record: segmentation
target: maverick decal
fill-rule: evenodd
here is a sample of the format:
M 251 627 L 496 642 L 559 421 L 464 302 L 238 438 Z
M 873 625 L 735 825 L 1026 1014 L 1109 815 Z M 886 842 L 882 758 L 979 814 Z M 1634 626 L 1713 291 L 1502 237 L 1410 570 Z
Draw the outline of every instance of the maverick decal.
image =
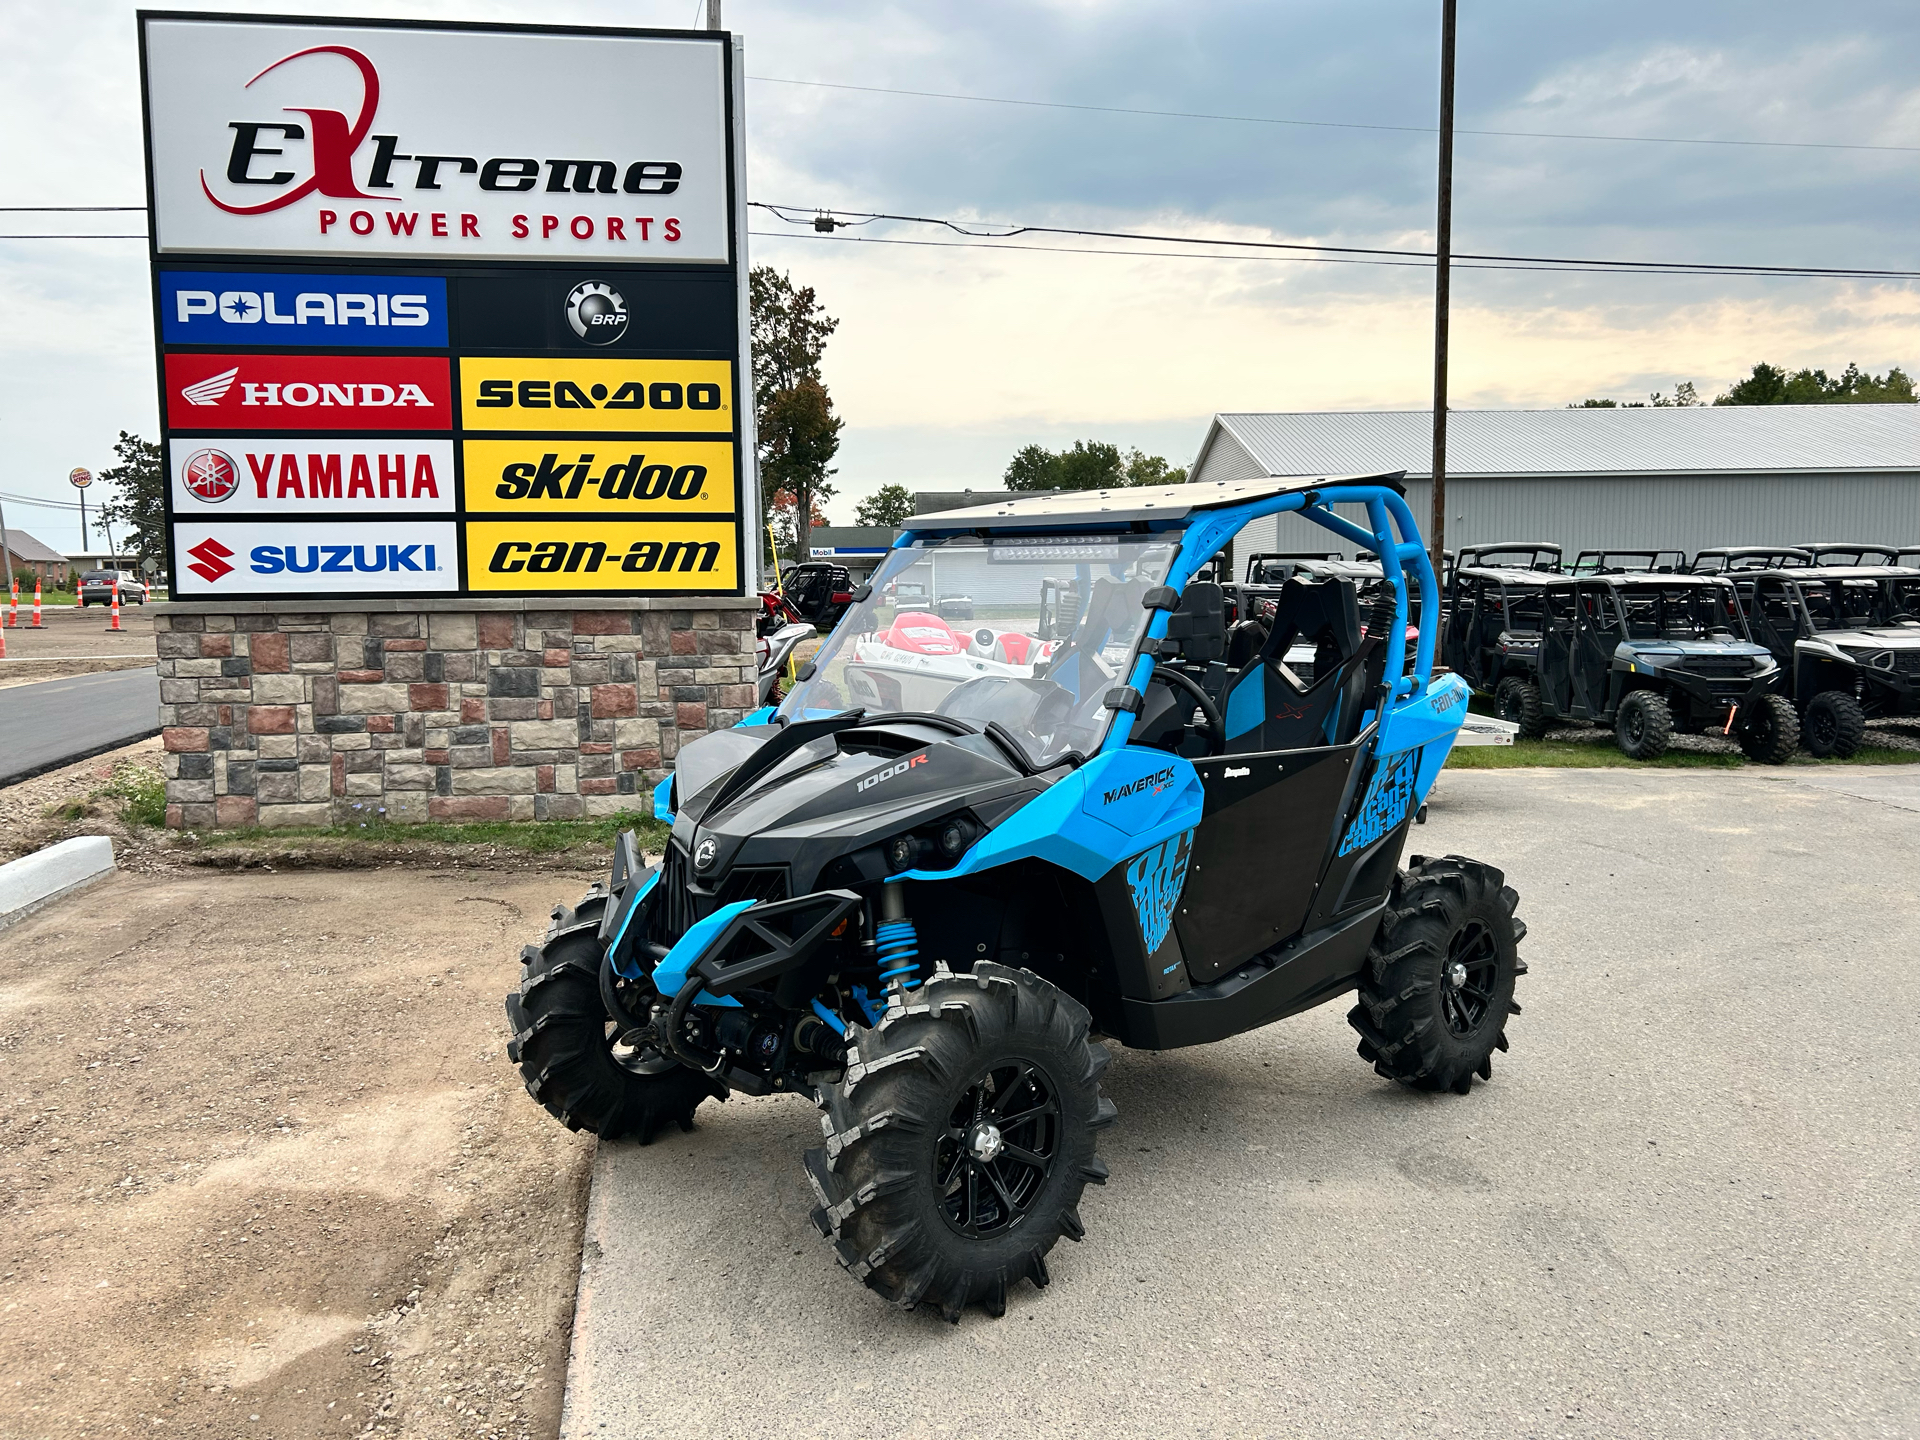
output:
M 727 593 L 738 588 L 737 528 L 730 522 L 614 521 L 513 522 L 487 520 L 467 522 L 467 589 L 478 591 L 681 591 L 695 593 Z
M 215 523 L 191 519 L 173 524 L 174 548 L 185 563 L 177 584 L 180 594 L 214 598 L 258 594 L 312 597 L 410 592 L 445 592 L 457 589 L 457 531 L 453 521 L 363 522 L 340 520 L 317 522 L 236 521 Z
M 1165 769 L 1139 778 L 1112 789 L 1104 790 L 1102 800 L 1103 805 L 1110 805 L 1121 799 L 1138 794 L 1146 793 L 1157 794 L 1174 780 L 1176 768 L 1170 766 Z
M 161 271 L 160 275 L 162 336 L 166 344 L 253 345 L 280 348 L 304 346 L 343 346 L 433 348 L 447 345 L 447 284 L 442 278 L 240 272 Z
M 468 430 L 531 431 L 618 431 L 725 434 L 732 431 L 731 363 L 723 361 L 560 360 L 469 358 L 461 362 L 462 420 Z
M 448 363 L 445 359 L 407 356 L 348 357 L 342 356 L 169 354 L 165 358 L 169 426 L 178 428 L 448 430 L 452 428 Z
M 380 512 L 450 512 L 456 507 L 453 443 L 442 440 L 400 442 L 371 439 L 288 440 L 235 437 L 173 443 L 175 512 L 368 515 Z
M 465 443 L 466 507 L 471 511 L 609 513 L 613 514 L 695 512 L 723 514 L 734 511 L 733 446 L 728 442 L 655 442 L 644 445 L 588 448 L 543 441 L 469 441 Z
M 1188 830 L 1129 861 L 1126 873 L 1142 941 L 1148 954 L 1155 954 L 1166 940 L 1188 869 L 1193 831 Z
M 1420 751 L 1416 748 L 1405 752 L 1376 767 L 1364 801 L 1342 840 L 1337 853 L 1343 857 L 1382 839 L 1405 819 L 1412 805 Z

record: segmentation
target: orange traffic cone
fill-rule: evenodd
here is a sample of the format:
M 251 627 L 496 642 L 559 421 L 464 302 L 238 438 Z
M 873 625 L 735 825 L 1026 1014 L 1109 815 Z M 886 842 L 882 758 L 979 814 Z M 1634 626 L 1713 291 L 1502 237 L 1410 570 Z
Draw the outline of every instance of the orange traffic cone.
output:
M 41 580 L 36 576 L 32 626 L 28 628 L 45 628 L 42 621 L 42 605 Z
M 111 592 L 111 603 L 110 608 L 111 622 L 108 628 L 110 632 L 122 631 L 120 612 L 119 591 L 119 583 L 116 575 Z
M 11 578 L 10 609 L 6 623 L 10 628 L 18 625 L 17 615 L 19 594 L 19 583 L 18 576 L 16 575 Z

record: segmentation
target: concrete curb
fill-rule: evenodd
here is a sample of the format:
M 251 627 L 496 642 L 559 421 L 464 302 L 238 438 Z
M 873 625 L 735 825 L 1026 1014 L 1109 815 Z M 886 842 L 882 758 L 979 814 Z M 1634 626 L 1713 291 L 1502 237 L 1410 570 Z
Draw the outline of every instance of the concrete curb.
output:
M 111 839 L 102 835 L 72 838 L 0 866 L 0 929 L 24 918 L 61 897 L 86 886 L 113 872 L 115 864 Z

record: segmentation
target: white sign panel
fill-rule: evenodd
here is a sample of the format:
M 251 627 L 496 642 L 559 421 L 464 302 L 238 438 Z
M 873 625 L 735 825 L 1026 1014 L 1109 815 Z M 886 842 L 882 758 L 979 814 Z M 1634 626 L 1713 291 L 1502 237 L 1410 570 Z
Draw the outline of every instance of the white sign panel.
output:
M 453 441 L 384 438 L 255 436 L 244 438 L 174 438 L 170 445 L 173 508 L 177 516 L 340 514 L 360 518 L 426 512 L 453 514 L 457 499 Z
M 184 520 L 173 524 L 175 569 L 172 594 L 181 598 L 217 599 L 230 594 L 283 594 L 292 596 L 347 593 L 446 592 L 459 589 L 456 526 L 452 521 L 383 522 L 379 521 L 301 522 Z
M 687 38 L 148 19 L 144 31 L 156 247 L 163 253 L 265 253 L 405 259 L 723 263 L 730 259 L 724 45 Z

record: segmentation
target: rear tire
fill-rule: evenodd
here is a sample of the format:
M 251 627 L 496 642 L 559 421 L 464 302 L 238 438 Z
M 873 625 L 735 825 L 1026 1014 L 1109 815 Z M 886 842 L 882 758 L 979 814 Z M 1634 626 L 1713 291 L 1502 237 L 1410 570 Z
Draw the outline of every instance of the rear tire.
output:
M 1539 739 L 1547 733 L 1550 723 L 1543 713 L 1538 686 L 1515 676 L 1509 676 L 1499 682 L 1495 692 L 1495 707 L 1499 718 L 1518 725 L 1518 738 Z
M 1671 712 L 1664 697 L 1651 690 L 1637 690 L 1623 698 L 1616 714 L 1616 737 L 1620 750 L 1631 759 L 1650 761 L 1659 759 L 1670 746 L 1674 728 Z
M 1049 1282 L 1045 1257 L 1063 1234 L 1077 1242 L 1085 1233 L 1077 1208 L 1087 1182 L 1104 1183 L 1109 1172 L 1096 1153 L 1097 1131 L 1117 1118 L 1098 1081 L 1111 1057 L 1089 1038 L 1091 1016 L 1078 1002 L 1029 972 L 983 961 L 969 974 L 939 973 L 893 1006 L 878 1026 L 852 1035 L 843 1079 L 823 1089 L 825 1146 L 806 1152 L 806 1167 L 820 1201 L 813 1223 L 834 1242 L 841 1264 L 869 1287 L 902 1309 L 931 1304 L 951 1323 L 976 1301 L 995 1317 L 1005 1312 L 1007 1291 L 1024 1278 L 1041 1287 Z
M 725 1085 L 666 1056 L 622 1045 L 599 992 L 601 949 L 597 931 L 609 897 L 596 886 L 577 907 L 556 907 L 543 944 L 523 948 L 523 977 L 518 991 L 509 992 L 504 1003 L 513 1033 L 507 1048 L 533 1098 L 571 1130 L 587 1130 L 609 1140 L 634 1135 L 644 1146 L 669 1122 L 691 1131 L 696 1107 L 709 1096 L 725 1100 Z M 644 984 L 622 1001 L 636 1018 L 643 1018 L 654 996 Z
M 1397 873 L 1383 920 L 1360 977 L 1358 1003 L 1347 1018 L 1362 1037 L 1357 1051 L 1382 1077 L 1418 1089 L 1469 1094 L 1474 1075 L 1490 1081 L 1492 1052 L 1509 1048 L 1504 1029 L 1508 1017 L 1521 1011 L 1513 1001 L 1515 979 L 1526 972 L 1516 950 L 1527 929 L 1515 916 L 1518 897 L 1499 870 L 1461 856 L 1413 860 L 1410 868 Z
M 1863 708 L 1855 697 L 1843 691 L 1826 691 L 1816 695 L 1809 705 L 1801 725 L 1801 738 L 1808 751 L 1817 758 L 1849 758 L 1859 749 L 1864 739 L 1866 719 Z
M 1791 703 L 1781 694 L 1767 693 L 1757 702 L 1746 707 L 1741 718 L 1739 740 L 1742 749 L 1749 759 L 1766 764 L 1784 764 L 1791 758 L 1799 741 L 1798 719 Z

